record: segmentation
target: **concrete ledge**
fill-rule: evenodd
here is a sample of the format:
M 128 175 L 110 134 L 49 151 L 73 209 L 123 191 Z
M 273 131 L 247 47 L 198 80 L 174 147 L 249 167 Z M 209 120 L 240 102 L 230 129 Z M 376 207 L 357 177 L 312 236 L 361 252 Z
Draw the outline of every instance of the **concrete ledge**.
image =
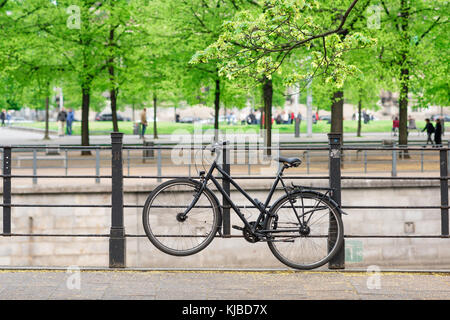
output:
M 187 272 L 191 272 L 234 273 L 309 273 L 313 274 L 328 273 L 367 273 L 369 272 L 365 269 L 348 268 L 343 270 L 332 270 L 328 269 L 314 270 L 306 270 L 306 271 L 284 268 L 260 268 L 182 268 L 114 268 L 88 267 L 78 266 L 79 270 L 83 272 L 96 272 L 98 271 L 105 272 L 176 272 L 180 273 Z M 379 273 L 400 274 L 428 274 L 450 276 L 450 269 L 416 269 L 381 269 Z M 13 266 L 9 267 L 0 267 L 0 272 L 19 272 L 34 271 L 65 272 L 69 267 L 16 267 Z
M 28 127 L 16 126 L 12 125 L 14 126 L 8 126 L 9 129 L 27 131 L 41 133 L 45 133 L 45 129 L 36 128 Z M 53 130 L 49 130 L 49 135 L 57 135 L 58 133 L 57 131 Z

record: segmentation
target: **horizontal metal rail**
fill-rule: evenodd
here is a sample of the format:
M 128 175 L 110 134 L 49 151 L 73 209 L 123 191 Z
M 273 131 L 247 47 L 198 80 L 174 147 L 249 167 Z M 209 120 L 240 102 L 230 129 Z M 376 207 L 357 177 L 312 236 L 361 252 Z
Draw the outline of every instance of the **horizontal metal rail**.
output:
M 407 176 L 403 177 L 367 176 L 366 177 L 360 176 L 342 176 L 341 180 L 426 180 L 448 180 L 450 176 L 438 177 L 415 177 Z M 45 178 L 49 179 L 72 178 L 86 179 L 97 178 L 111 179 L 112 175 L 67 175 L 69 176 L 61 175 L 0 175 L 0 178 Z M 123 179 L 168 179 L 189 178 L 193 177 L 179 175 L 175 176 L 166 175 L 162 176 L 155 175 L 145 176 L 128 176 L 124 175 Z M 275 179 L 277 176 L 231 176 L 231 178 L 238 180 L 264 180 Z M 283 177 L 286 179 L 320 180 L 329 179 L 329 176 L 296 176 L 284 175 Z M 218 176 L 217 179 L 221 179 L 223 178 Z
M 296 146 L 285 146 L 266 147 L 262 145 L 258 145 L 257 147 L 243 146 L 235 145 L 237 146 L 225 147 L 221 150 L 243 150 L 247 151 L 262 150 L 273 150 L 294 151 L 298 150 L 311 151 L 318 151 L 316 150 L 326 151 L 330 149 L 326 147 Z M 439 150 L 448 151 L 450 150 L 448 147 L 431 148 L 421 147 L 377 147 L 365 146 L 351 147 L 343 146 L 341 150 L 356 151 L 363 150 L 372 151 L 424 151 L 435 152 Z M 82 147 L 78 146 L 12 146 L 2 145 L 1 149 L 7 148 L 16 149 L 49 150 L 53 150 L 57 149 L 62 150 L 84 151 L 88 150 L 111 150 L 111 146 L 98 146 L 100 145 Z M 205 150 L 205 146 L 191 145 L 178 145 L 174 146 L 161 145 L 147 146 L 123 146 L 122 150 L 201 150 Z
M 64 204 L 22 204 L 18 203 L 14 204 L 6 204 L 0 203 L 0 207 L 7 207 L 28 208 L 32 207 L 41 208 L 59 208 L 63 207 L 72 208 L 111 208 L 113 205 L 86 205 Z M 418 209 L 422 210 L 443 209 L 450 209 L 450 206 L 342 206 L 339 208 L 346 209 L 362 209 L 366 210 L 375 209 Z M 166 206 L 158 205 L 160 206 L 152 206 L 155 208 L 187 208 L 184 206 L 168 205 Z M 259 209 L 252 205 L 236 205 L 237 208 L 244 209 Z M 123 207 L 126 208 L 144 208 L 144 205 L 132 205 L 124 204 Z M 314 208 L 314 206 L 293 206 L 296 208 Z M 211 208 L 213 207 L 207 206 L 196 206 L 196 208 Z M 271 206 L 267 206 L 267 210 L 271 208 Z M 291 206 L 287 206 L 286 208 L 291 208 Z
M 32 233 L 18 233 L 4 234 L 0 233 L 0 236 L 5 237 L 90 237 L 94 238 L 98 237 L 103 238 L 109 238 L 111 234 L 54 234 Z M 399 239 L 403 238 L 408 239 L 449 239 L 450 236 L 436 235 L 344 235 L 344 238 L 368 238 L 366 239 L 374 238 L 378 239 L 391 238 L 395 238 Z M 125 234 L 124 237 L 137 238 L 146 238 L 148 235 L 134 234 Z M 229 238 L 243 238 L 243 235 L 237 235 L 233 234 L 226 237 Z M 164 237 L 174 237 L 172 238 L 188 237 L 181 235 L 164 235 Z M 216 238 L 223 238 L 223 236 L 215 235 Z M 188 236 L 191 237 L 204 237 L 202 236 Z M 281 236 L 284 237 L 292 237 L 290 236 Z

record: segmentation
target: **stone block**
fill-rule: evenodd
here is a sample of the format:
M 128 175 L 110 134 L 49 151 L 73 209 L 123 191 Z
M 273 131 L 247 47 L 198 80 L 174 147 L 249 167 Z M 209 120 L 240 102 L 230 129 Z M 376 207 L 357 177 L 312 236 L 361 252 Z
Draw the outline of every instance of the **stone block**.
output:
M 56 243 L 54 242 L 46 242 L 36 241 L 31 244 L 31 253 L 29 253 L 33 256 L 53 256 L 54 254 L 54 250 Z
M 382 248 L 382 259 L 385 260 L 390 260 L 394 261 L 403 260 L 408 260 L 410 257 L 410 252 L 409 248 L 404 247 L 392 246 L 386 246 Z
M 1 256 L 0 257 L 0 266 L 10 266 L 11 264 L 11 257 Z

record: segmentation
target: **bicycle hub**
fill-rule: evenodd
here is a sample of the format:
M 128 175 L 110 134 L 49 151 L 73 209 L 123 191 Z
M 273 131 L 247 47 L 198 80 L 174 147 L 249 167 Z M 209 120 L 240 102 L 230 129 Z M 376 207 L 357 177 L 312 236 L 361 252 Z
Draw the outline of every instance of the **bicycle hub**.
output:
M 178 213 L 176 217 L 177 221 L 180 222 L 184 222 L 187 218 L 187 216 L 186 216 L 182 213 Z

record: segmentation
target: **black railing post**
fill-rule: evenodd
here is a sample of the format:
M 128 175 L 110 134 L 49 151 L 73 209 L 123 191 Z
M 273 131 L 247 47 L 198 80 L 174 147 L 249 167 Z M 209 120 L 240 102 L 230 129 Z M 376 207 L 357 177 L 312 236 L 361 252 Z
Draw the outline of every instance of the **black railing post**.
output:
M 342 134 L 340 133 L 328 133 L 329 141 L 329 183 L 332 190 L 332 199 L 341 207 L 341 174 Z M 345 269 L 345 239 L 343 244 L 335 256 L 330 261 L 328 265 L 329 269 Z M 337 224 L 332 214 L 330 214 L 330 220 L 328 244 L 328 249 L 331 250 L 337 240 L 334 236 L 337 232 Z
M 4 147 L 3 152 L 3 235 L 10 235 L 11 233 L 11 184 L 11 159 L 12 155 L 11 151 L 11 147 Z
M 111 133 L 112 157 L 112 200 L 111 225 L 109 247 L 109 268 L 122 268 L 126 267 L 126 243 L 124 222 L 123 191 L 123 158 L 122 154 L 123 142 L 123 133 L 115 132 Z
M 448 191 L 448 151 L 444 149 L 440 151 L 440 179 L 441 201 L 441 232 L 442 236 L 449 236 L 449 211 L 448 206 L 449 202 Z
M 230 208 L 231 208 L 230 204 L 224 196 L 223 199 L 223 209 L 222 226 L 223 228 L 222 233 L 224 237 L 231 237 L 231 233 Z M 230 176 L 230 156 L 228 147 L 227 142 L 223 142 L 223 160 L 222 167 L 225 172 Z M 224 175 L 222 181 L 222 186 L 226 194 L 230 197 L 230 181 Z

